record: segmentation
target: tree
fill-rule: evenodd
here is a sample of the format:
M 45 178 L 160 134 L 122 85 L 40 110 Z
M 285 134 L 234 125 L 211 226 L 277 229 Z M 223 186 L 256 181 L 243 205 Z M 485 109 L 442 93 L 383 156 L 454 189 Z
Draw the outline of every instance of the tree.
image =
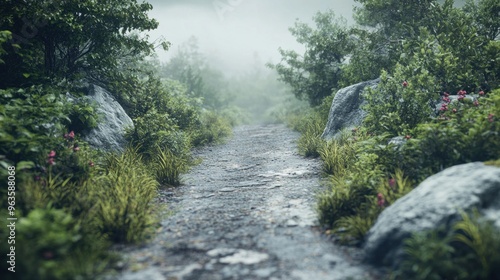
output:
M 154 49 L 153 44 L 148 42 L 147 37 L 141 37 L 137 33 L 157 28 L 157 21 L 148 17 L 148 11 L 152 9 L 152 5 L 145 2 L 139 4 L 136 0 L 115 0 L 101 1 L 83 0 L 53 1 L 33 0 L 26 5 L 25 1 L 7 0 L 2 0 L 0 15 L 0 30 L 10 30 L 13 35 L 13 41 L 21 46 L 20 50 L 8 49 L 9 53 L 5 59 L 6 64 L 0 68 L 0 72 L 4 78 L 3 82 L 0 87 L 14 86 L 27 81 L 23 77 L 31 76 L 32 82 L 47 77 L 59 77 L 69 79 L 85 76 L 98 78 L 118 65 L 118 60 L 127 56 L 150 55 Z
M 470 14 L 474 20 L 474 24 L 478 30 L 479 34 L 491 40 L 498 40 L 500 35 L 500 1 L 496 0 L 467 0 L 464 9 L 464 11 Z
M 296 22 L 294 27 L 289 29 L 299 43 L 303 44 L 305 48 L 305 53 L 301 55 L 294 51 L 279 49 L 282 58 L 281 62 L 277 64 L 268 64 L 268 66 L 276 70 L 279 75 L 280 80 L 291 86 L 293 92 L 297 98 L 308 100 L 311 105 L 319 105 L 323 98 L 332 94 L 332 90 L 337 89 L 341 78 L 341 66 L 354 46 L 355 42 L 347 29 L 345 20 L 341 18 L 337 19 L 333 11 L 328 11 L 323 13 L 318 12 L 314 18 L 315 26 L 317 27 L 313 28 L 304 23 Z
M 198 40 L 196 37 L 191 37 L 188 41 L 182 44 L 175 55 L 171 58 L 169 62 L 163 65 L 162 70 L 162 75 L 167 78 L 179 81 L 185 85 L 188 93 L 193 97 L 203 98 L 204 105 L 212 109 L 219 109 L 227 104 L 228 97 L 224 91 L 227 87 L 225 78 L 222 72 L 210 66 L 205 55 L 199 51 Z

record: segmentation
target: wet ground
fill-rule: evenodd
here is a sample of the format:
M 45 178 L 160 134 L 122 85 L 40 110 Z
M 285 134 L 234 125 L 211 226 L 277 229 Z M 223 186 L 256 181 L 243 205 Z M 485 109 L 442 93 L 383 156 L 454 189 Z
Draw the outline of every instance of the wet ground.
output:
M 360 253 L 357 249 L 339 246 L 322 233 L 317 223 L 314 208 L 315 194 L 320 191 L 319 180 L 320 161 L 313 159 L 306 159 L 297 154 L 296 141 L 299 135 L 282 125 L 244 126 L 236 128 L 233 137 L 225 144 L 196 151 L 196 155 L 203 160 L 201 164 L 194 167 L 183 179 L 184 184 L 173 192 L 163 191 L 160 200 L 168 204 L 171 214 L 165 216 L 157 235 L 153 240 L 140 247 L 129 247 L 119 251 L 126 256 L 121 274 L 114 279 L 134 280 L 189 279 L 281 279 L 285 280 L 302 279 L 306 280 L 337 279 L 375 279 L 373 269 L 359 264 Z

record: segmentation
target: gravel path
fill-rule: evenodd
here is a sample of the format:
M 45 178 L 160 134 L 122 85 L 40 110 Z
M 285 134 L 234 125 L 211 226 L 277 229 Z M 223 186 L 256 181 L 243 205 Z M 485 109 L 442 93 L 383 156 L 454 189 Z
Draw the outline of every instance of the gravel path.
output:
M 315 196 L 319 189 L 319 160 L 306 159 L 297 154 L 296 141 L 299 135 L 282 125 L 242 126 L 235 129 L 234 136 L 226 144 L 202 149 L 195 153 L 204 161 L 183 178 L 184 184 L 172 193 L 163 193 L 163 197 L 173 213 L 165 217 L 155 239 L 141 247 L 131 247 L 120 250 L 125 256 L 123 271 L 115 279 L 129 280 L 194 279 L 210 280 L 215 279 L 303 279 L 307 280 L 336 279 L 375 279 L 373 269 L 359 264 L 360 254 L 356 249 L 337 246 L 321 233 L 318 227 L 314 210 Z

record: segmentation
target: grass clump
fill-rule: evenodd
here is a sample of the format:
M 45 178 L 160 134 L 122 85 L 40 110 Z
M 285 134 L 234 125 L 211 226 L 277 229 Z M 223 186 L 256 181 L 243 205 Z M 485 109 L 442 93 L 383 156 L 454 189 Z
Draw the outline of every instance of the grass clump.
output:
M 153 200 L 157 193 L 158 183 L 151 172 L 143 162 L 136 149 L 129 148 L 121 155 L 112 154 L 106 158 L 104 166 L 105 168 L 103 173 L 87 183 L 87 187 L 92 195 L 92 200 L 94 204 L 92 215 L 99 231 L 115 242 L 137 242 L 141 240 L 145 237 L 146 231 L 155 221 Z

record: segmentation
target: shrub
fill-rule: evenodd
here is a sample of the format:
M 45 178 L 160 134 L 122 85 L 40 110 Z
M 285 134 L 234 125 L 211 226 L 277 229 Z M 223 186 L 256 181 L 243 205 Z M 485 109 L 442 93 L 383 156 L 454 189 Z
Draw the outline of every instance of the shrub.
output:
M 397 65 L 393 76 L 389 76 L 387 72 L 383 71 L 380 84 L 375 88 L 368 88 L 365 92 L 365 97 L 367 104 L 364 108 L 367 112 L 367 116 L 364 121 L 364 125 L 370 131 L 378 134 L 387 133 L 393 136 L 401 135 L 405 135 L 408 130 L 414 128 L 420 123 L 428 121 L 433 114 L 432 101 L 437 99 L 435 88 L 432 86 L 435 82 L 432 76 L 424 69 L 419 68 L 415 62 L 407 67 L 401 65 Z M 419 69 L 414 72 L 413 69 Z
M 55 87 L 43 86 L 33 86 L 28 88 L 0 90 L 0 153 L 4 155 L 6 159 L 15 162 L 26 160 L 32 160 L 38 158 L 47 150 L 49 151 L 61 143 L 59 137 L 66 133 L 66 128 L 71 122 L 70 115 L 74 118 L 81 118 L 85 129 L 95 125 L 96 116 L 89 104 L 84 103 L 78 104 L 71 104 L 63 94 L 63 89 Z
M 16 274 L 12 273 L 13 279 L 62 279 L 94 279 L 96 275 L 104 270 L 110 259 L 106 251 L 108 246 L 103 239 L 86 231 L 68 214 L 61 210 L 49 207 L 31 210 L 25 217 L 20 218 L 17 224 L 16 247 Z
M 228 120 L 225 119 L 213 111 L 205 111 L 201 117 L 201 121 L 199 125 L 195 130 L 191 131 L 191 135 L 192 143 L 195 146 L 205 145 L 213 143 L 221 143 L 224 139 L 232 134 L 232 128 Z

